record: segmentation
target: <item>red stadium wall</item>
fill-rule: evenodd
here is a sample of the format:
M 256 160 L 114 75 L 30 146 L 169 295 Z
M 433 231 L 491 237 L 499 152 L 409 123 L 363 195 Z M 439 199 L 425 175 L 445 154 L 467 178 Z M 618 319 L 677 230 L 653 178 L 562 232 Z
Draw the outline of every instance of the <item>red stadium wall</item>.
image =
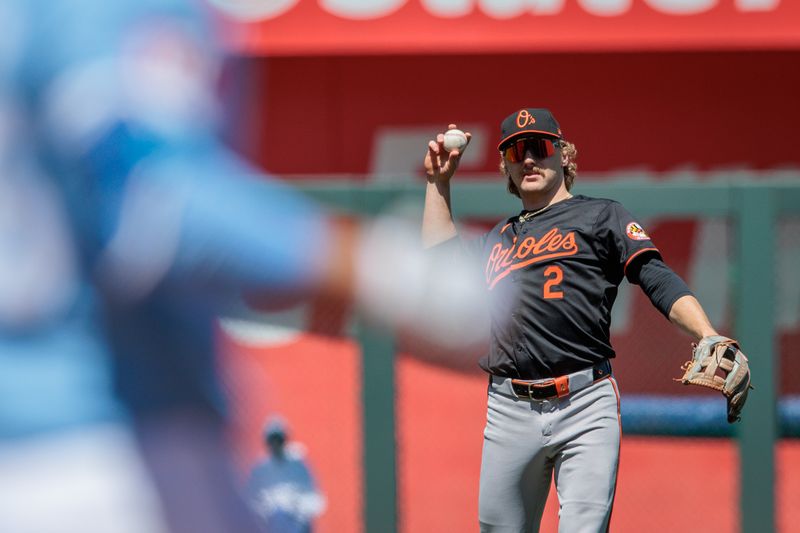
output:
M 765 51 L 761 52 L 687 52 L 416 56 L 330 57 L 239 59 L 233 66 L 249 75 L 249 82 L 230 91 L 239 106 L 238 141 L 248 155 L 263 166 L 278 174 L 335 173 L 365 173 L 371 170 L 375 135 L 386 127 L 430 126 L 431 134 L 451 121 L 483 127 L 493 142 L 500 120 L 517 107 L 535 105 L 551 107 L 567 135 L 580 149 L 581 171 L 653 170 L 743 168 L 762 169 L 800 167 L 800 152 L 795 149 L 794 128 L 800 121 L 800 106 L 790 105 L 800 93 L 800 52 Z M 497 160 L 492 142 L 486 143 L 480 166 L 463 170 L 495 171 Z

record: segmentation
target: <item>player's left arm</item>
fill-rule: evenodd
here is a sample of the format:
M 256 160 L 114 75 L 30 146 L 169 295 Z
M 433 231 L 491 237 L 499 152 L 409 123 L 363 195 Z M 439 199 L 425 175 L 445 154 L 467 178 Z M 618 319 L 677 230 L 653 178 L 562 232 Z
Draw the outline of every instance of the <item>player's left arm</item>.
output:
M 656 308 L 676 326 L 687 334 L 698 340 L 706 336 L 717 335 L 704 310 L 687 285 L 661 258 L 656 252 L 637 259 L 627 272 L 629 281 L 640 286 Z
M 684 295 L 674 302 L 670 310 L 668 316 L 669 320 L 683 331 L 698 340 L 708 336 L 718 335 L 717 331 L 713 327 L 698 300 L 693 295 Z
M 611 202 L 600 214 L 595 224 L 601 239 L 599 250 L 608 250 L 610 259 L 618 265 L 625 277 L 633 284 L 639 285 L 655 307 L 678 328 L 698 340 L 716 333 L 701 306 L 685 282 L 664 262 L 658 249 L 643 228 L 628 211 L 616 202 Z
M 739 419 L 750 388 L 750 374 L 747 358 L 741 351 L 736 341 L 717 334 L 701 305 L 692 294 L 685 282 L 664 263 L 656 249 L 648 249 L 635 257 L 626 274 L 631 282 L 640 285 L 651 301 L 673 324 L 696 340 L 692 350 L 692 359 L 683 366 L 684 375 L 677 381 L 711 388 L 722 392 L 727 401 L 727 419 L 730 424 Z

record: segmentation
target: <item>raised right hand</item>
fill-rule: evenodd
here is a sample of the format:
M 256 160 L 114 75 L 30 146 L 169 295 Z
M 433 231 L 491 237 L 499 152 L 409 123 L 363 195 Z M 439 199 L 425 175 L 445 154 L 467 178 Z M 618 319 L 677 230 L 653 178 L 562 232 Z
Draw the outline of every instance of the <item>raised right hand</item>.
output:
M 428 181 L 449 181 L 454 174 L 458 166 L 461 156 L 471 140 L 471 133 L 465 132 L 467 139 L 467 145 L 461 150 L 455 149 L 449 152 L 444 149 L 444 133 L 439 133 L 435 140 L 429 141 L 427 152 L 424 159 L 424 166 Z M 457 124 L 449 124 L 447 129 L 457 129 Z

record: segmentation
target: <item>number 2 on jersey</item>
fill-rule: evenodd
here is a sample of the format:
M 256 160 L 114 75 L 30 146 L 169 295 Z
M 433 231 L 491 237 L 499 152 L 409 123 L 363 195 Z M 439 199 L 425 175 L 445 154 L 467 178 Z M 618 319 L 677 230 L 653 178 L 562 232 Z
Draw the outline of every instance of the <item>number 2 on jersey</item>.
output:
M 564 293 L 557 286 L 563 281 L 563 272 L 560 266 L 551 265 L 544 270 L 544 274 L 547 279 L 544 285 L 543 295 L 545 299 L 563 299 Z

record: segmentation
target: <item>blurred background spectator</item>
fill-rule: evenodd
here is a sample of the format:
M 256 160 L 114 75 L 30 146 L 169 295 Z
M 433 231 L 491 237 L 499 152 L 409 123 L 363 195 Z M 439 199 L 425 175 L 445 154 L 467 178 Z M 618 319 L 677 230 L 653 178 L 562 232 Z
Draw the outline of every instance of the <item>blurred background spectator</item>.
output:
M 248 498 L 253 509 L 262 519 L 268 531 L 279 533 L 312 533 L 314 519 L 324 512 L 326 504 L 324 495 L 317 489 L 316 483 L 305 458 L 305 451 L 302 444 L 290 441 L 286 422 L 278 416 L 271 418 L 265 426 L 263 433 L 264 443 L 268 456 L 253 467 L 247 485 Z

